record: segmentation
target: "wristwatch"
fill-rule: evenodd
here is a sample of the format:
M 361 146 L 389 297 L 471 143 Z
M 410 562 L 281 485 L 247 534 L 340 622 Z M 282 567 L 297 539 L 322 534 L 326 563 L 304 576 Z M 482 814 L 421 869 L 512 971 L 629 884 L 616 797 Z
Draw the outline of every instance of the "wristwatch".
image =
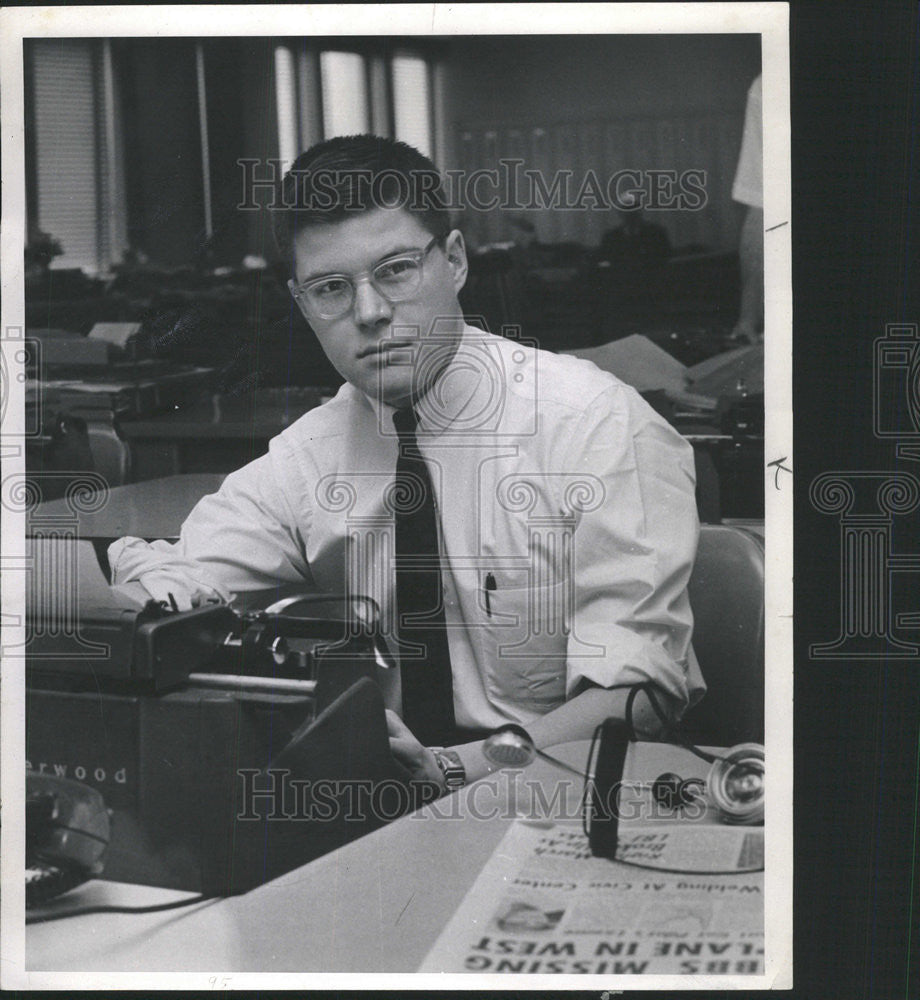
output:
M 452 792 L 466 785 L 466 773 L 465 768 L 459 756 L 455 751 L 439 747 L 429 747 L 434 755 L 437 763 L 444 776 L 447 791 Z

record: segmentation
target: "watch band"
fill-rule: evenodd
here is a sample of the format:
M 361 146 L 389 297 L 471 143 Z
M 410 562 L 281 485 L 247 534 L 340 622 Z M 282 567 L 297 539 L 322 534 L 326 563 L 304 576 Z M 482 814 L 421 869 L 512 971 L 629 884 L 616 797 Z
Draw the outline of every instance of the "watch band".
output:
M 455 751 L 446 749 L 442 747 L 430 747 L 437 763 L 444 776 L 447 791 L 451 792 L 463 787 L 466 783 L 466 775 L 465 768 L 459 756 Z

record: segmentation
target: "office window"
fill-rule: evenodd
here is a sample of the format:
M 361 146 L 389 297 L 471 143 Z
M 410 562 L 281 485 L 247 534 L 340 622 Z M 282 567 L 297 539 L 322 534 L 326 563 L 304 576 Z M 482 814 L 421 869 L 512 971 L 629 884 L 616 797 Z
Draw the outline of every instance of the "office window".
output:
M 290 49 L 280 46 L 275 49 L 274 65 L 279 147 L 279 156 L 282 162 L 282 167 L 286 172 L 299 153 L 298 130 L 297 91 L 294 56 Z
M 279 154 L 286 166 L 298 154 L 321 139 L 370 131 L 406 141 L 431 157 L 435 151 L 434 69 L 432 62 L 417 52 L 403 49 L 392 52 L 387 45 L 365 51 L 324 50 L 307 40 L 301 43 L 286 43 L 274 49 L 274 64 Z
M 392 83 L 395 138 L 407 142 L 428 156 L 432 155 L 431 102 L 429 83 L 429 69 L 426 60 L 418 56 L 406 53 L 399 53 L 392 59 Z
M 364 59 L 360 54 L 349 52 L 328 51 L 321 53 L 320 60 L 324 138 L 366 132 L 369 126 L 367 85 Z
M 30 75 L 33 162 L 28 166 L 27 181 L 33 188 L 28 201 L 36 218 L 29 220 L 60 243 L 64 252 L 51 263 L 54 268 L 81 268 L 96 274 L 122 259 L 126 238 L 126 213 L 120 126 L 118 118 L 116 86 L 109 41 L 78 39 L 37 40 L 30 45 L 27 71 Z

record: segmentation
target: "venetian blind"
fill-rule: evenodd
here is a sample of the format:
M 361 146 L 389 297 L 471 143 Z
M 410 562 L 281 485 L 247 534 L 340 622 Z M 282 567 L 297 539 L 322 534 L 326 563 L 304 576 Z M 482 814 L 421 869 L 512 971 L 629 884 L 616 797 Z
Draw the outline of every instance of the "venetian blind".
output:
M 124 248 L 125 215 L 120 143 L 115 114 L 114 77 L 109 54 L 101 41 L 80 39 L 38 40 L 32 43 L 33 107 L 37 225 L 60 242 L 63 253 L 52 262 L 55 268 L 82 268 L 90 273 L 104 270 L 114 261 L 120 259 Z
M 399 53 L 392 59 L 392 76 L 395 137 L 413 146 L 430 158 L 432 151 L 431 107 L 428 66 L 424 58 L 406 53 Z

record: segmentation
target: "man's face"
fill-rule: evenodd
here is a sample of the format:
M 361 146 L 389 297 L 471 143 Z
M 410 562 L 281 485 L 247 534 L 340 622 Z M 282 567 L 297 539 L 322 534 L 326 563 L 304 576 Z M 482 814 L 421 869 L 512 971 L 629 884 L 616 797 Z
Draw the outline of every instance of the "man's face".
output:
M 410 300 L 389 302 L 368 279 L 354 280 L 355 276 L 370 273 L 380 261 L 408 251 L 423 251 L 433 238 L 414 215 L 405 210 L 376 208 L 333 223 L 306 226 L 295 238 L 295 285 L 330 275 L 347 275 L 355 285 L 354 302 L 349 310 L 336 318 L 307 317 L 331 363 L 346 380 L 365 393 L 397 407 L 408 404 L 427 390 L 439 370 L 428 361 L 444 356 L 446 342 L 458 338 L 463 324 L 457 296 L 465 281 L 467 266 L 462 235 L 455 229 L 444 243 L 436 243 L 423 259 L 421 284 Z

